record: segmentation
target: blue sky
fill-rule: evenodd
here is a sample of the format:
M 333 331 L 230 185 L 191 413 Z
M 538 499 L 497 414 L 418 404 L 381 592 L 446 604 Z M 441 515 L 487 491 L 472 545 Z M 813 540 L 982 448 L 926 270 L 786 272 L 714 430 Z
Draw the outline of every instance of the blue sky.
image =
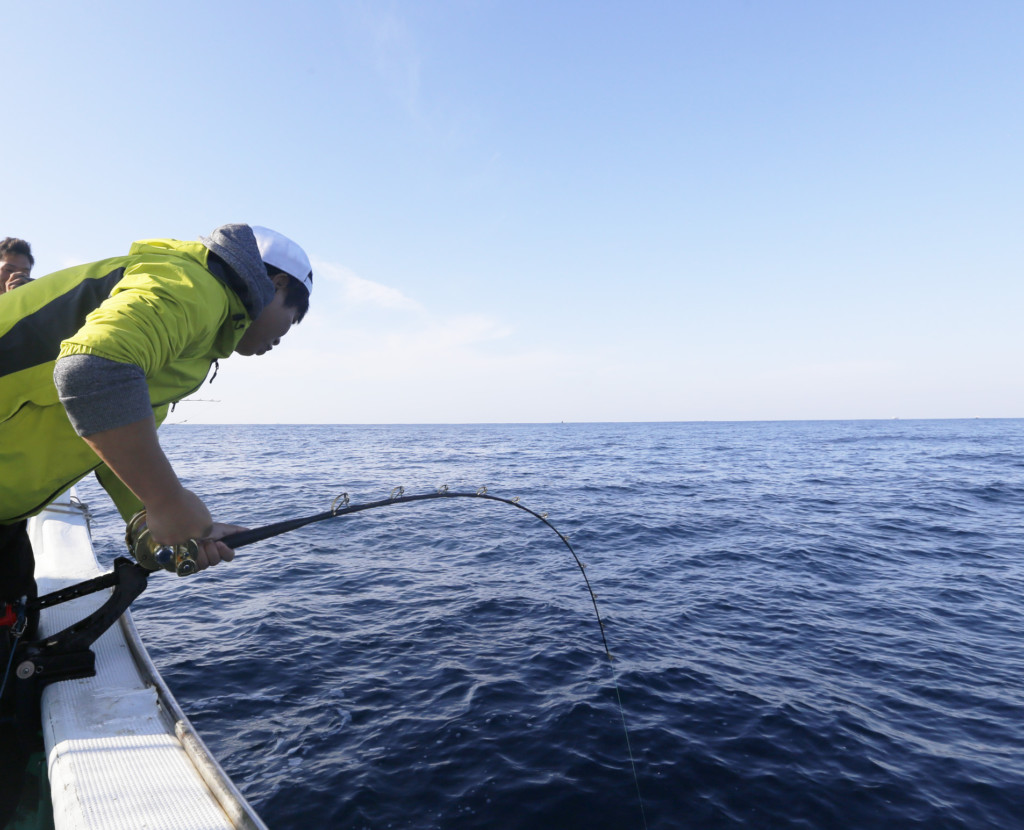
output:
M 449 422 L 1024 417 L 1020 320 L 1024 297 L 1024 5 L 1016 2 L 471 2 L 207 2 L 83 4 L 59 1 L 5 6 L 3 157 L 7 166 L 0 233 L 28 238 L 37 256 L 36 274 L 124 252 L 134 239 L 167 236 L 192 239 L 227 221 L 273 226 L 305 246 L 315 263 L 312 312 L 270 356 L 226 360 L 216 380 L 173 416 L 195 422 Z

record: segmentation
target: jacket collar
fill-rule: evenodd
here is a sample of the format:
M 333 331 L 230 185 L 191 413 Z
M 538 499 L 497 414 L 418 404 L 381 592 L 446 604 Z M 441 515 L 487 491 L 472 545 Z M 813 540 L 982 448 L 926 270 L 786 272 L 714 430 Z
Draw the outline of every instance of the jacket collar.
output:
M 253 321 L 274 298 L 275 288 L 267 273 L 251 228 L 245 224 L 228 224 L 216 228 L 208 237 L 200 237 L 200 241 L 211 253 L 207 263 L 209 271 L 236 294 Z

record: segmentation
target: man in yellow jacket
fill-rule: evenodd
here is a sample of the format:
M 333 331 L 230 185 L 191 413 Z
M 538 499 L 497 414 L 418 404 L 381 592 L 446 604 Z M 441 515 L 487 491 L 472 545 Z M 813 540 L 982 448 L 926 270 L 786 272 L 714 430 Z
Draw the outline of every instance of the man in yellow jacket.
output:
M 285 236 L 260 226 L 224 225 L 196 242 L 161 239 L 136 242 L 127 255 L 71 268 L 38 279 L 0 297 L 0 604 L 35 594 L 32 556 L 24 521 L 93 469 L 126 519 L 144 507 L 154 542 L 171 545 L 200 538 L 199 567 L 233 559 L 234 553 L 217 539 L 237 528 L 215 523 L 200 497 L 183 487 L 159 444 L 156 431 L 171 404 L 195 391 L 205 380 L 213 363 L 232 354 L 260 355 L 270 350 L 307 313 L 313 275 L 306 252 Z

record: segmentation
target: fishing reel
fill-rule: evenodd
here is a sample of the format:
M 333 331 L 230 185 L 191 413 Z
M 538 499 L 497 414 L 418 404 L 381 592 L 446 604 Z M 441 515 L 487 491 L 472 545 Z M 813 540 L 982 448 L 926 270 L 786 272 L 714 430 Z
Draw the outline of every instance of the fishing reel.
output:
M 126 544 L 131 554 L 140 566 L 150 571 L 163 570 L 173 572 L 180 576 L 192 575 L 198 571 L 197 557 L 198 553 L 198 542 L 194 539 L 189 539 L 186 543 L 175 545 L 160 545 L 154 541 L 146 522 L 146 511 L 142 510 L 133 516 L 126 528 Z

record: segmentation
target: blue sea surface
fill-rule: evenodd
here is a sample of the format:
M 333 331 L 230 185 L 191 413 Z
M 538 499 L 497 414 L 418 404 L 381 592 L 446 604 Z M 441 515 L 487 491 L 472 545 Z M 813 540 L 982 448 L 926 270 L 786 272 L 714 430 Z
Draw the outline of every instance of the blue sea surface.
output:
M 206 500 L 217 520 L 253 526 L 324 511 L 343 490 L 357 503 L 384 499 L 396 485 L 412 495 L 439 487 L 519 498 L 569 537 L 593 585 L 615 662 L 609 664 L 584 578 L 557 534 L 523 511 L 490 501 L 460 499 L 391 506 L 321 523 L 239 550 L 236 561 L 185 579 L 157 573 L 132 612 L 159 669 L 208 745 L 271 829 L 323 828 L 709 828 L 1022 828 L 1024 822 L 1024 424 L 1021 420 L 398 426 L 167 426 L 160 437 L 183 481 Z M 123 525 L 96 484 L 83 482 L 101 562 L 121 553 Z

